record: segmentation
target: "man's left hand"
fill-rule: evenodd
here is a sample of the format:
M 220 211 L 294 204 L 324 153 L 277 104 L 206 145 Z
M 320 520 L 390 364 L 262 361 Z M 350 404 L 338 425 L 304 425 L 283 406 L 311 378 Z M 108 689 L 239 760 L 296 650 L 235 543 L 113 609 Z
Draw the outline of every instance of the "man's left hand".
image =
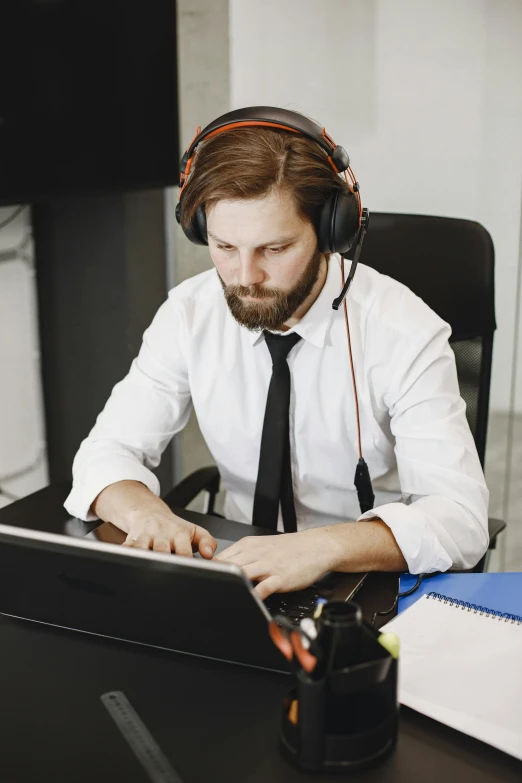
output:
M 240 566 L 249 580 L 257 582 L 255 589 L 262 601 L 274 593 L 282 593 L 302 589 L 312 584 L 326 572 L 334 569 L 338 555 L 338 544 L 327 528 L 316 528 L 300 532 L 270 536 L 248 536 L 235 543 L 214 558 L 218 561 Z

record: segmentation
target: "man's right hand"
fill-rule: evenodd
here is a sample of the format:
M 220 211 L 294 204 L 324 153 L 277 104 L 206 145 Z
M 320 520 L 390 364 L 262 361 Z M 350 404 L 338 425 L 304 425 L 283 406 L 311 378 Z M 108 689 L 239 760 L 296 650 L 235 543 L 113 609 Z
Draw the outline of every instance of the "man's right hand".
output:
M 157 512 L 137 517 L 129 526 L 127 537 L 123 545 L 138 548 L 170 553 L 192 557 L 194 547 L 205 559 L 211 559 L 217 546 L 216 540 L 203 528 L 176 516 L 170 511 L 166 513 L 159 510 Z
M 92 511 L 103 520 L 113 523 L 127 534 L 124 546 L 146 549 L 192 557 L 193 549 L 198 550 L 202 557 L 209 559 L 213 557 L 217 544 L 215 538 L 205 529 L 175 515 L 165 503 L 140 482 L 132 481 L 121 481 L 107 487 L 100 493 L 92 505 Z

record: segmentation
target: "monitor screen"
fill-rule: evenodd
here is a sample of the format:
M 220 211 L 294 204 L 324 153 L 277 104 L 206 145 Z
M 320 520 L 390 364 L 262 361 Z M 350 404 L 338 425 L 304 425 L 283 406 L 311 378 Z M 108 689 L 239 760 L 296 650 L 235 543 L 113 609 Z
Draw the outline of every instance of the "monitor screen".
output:
M 178 133 L 176 35 L 176 0 L 7 0 L 3 0 L 0 27 L 0 205 L 28 202 L 59 195 L 167 186 L 178 182 Z

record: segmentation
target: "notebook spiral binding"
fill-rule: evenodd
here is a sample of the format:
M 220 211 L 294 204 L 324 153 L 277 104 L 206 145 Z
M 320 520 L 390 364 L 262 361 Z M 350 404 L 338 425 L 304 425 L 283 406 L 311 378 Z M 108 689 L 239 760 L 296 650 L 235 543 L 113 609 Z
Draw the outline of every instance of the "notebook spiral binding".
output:
M 508 613 L 504 613 L 499 611 L 490 609 L 468 602 L 459 599 L 455 599 L 436 592 L 429 592 L 426 597 L 437 600 L 456 607 L 495 619 L 517 625 L 522 625 L 522 616 Z

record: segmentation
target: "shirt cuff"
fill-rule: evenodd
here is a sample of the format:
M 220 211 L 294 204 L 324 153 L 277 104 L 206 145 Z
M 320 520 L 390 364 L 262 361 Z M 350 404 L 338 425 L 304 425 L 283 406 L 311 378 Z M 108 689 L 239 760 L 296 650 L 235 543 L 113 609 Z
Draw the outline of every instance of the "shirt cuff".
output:
M 76 517 L 85 521 L 93 521 L 99 518 L 89 510 L 93 502 L 103 489 L 119 481 L 128 480 L 138 481 L 145 485 L 156 496 L 160 496 L 160 486 L 158 478 L 140 463 L 136 463 L 104 470 L 102 475 L 93 477 L 88 483 L 84 483 L 80 480 L 75 480 L 72 489 L 65 502 L 64 507 L 72 517 Z
M 438 571 L 447 571 L 452 565 L 452 560 L 447 551 L 443 548 L 422 511 L 415 508 L 415 504 L 407 505 L 397 502 L 382 505 L 364 513 L 357 521 L 378 517 L 389 527 L 407 563 L 409 572 L 413 574 L 428 573 Z

